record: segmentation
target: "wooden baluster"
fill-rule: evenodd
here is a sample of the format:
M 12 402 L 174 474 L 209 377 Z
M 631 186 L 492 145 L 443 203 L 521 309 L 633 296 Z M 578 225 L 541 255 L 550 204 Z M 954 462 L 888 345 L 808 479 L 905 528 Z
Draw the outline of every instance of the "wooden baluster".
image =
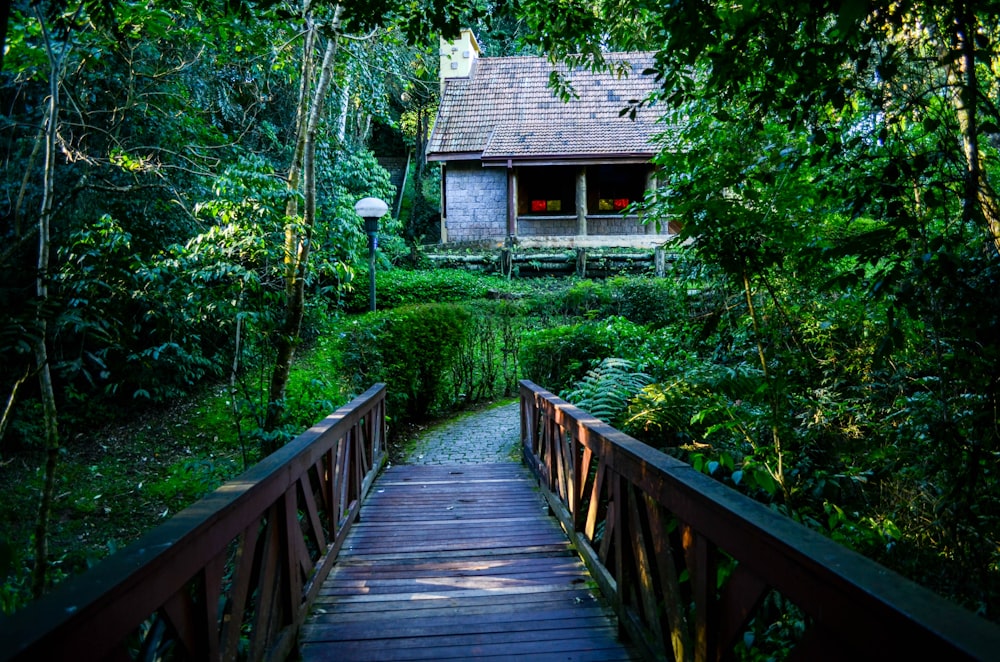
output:
M 260 521 L 255 521 L 238 537 L 234 564 L 235 570 L 233 574 L 229 602 L 222 621 L 222 654 L 224 662 L 236 661 L 247 601 L 251 591 L 251 582 L 254 575 L 255 555 L 260 529 Z
M 343 444 L 343 451 L 339 459 L 339 480 L 337 488 L 340 496 L 340 512 L 337 516 L 342 520 L 344 516 L 351 508 L 353 499 L 350 490 L 353 451 L 353 428 L 349 428 L 345 433 Z
M 342 517 L 344 510 L 343 486 L 344 480 L 344 458 L 348 451 L 347 431 L 344 436 L 340 438 L 335 446 L 331 460 L 333 467 L 330 489 L 332 495 L 331 516 L 339 535 L 342 524 Z
M 227 559 L 227 554 L 225 549 L 206 565 L 202 572 L 203 600 L 203 613 L 206 642 L 207 659 L 214 661 L 220 658 L 221 631 L 220 626 L 221 617 L 220 608 L 223 578 Z
M 377 455 L 380 456 L 385 452 L 386 446 L 386 401 L 384 395 L 377 404 L 377 437 L 376 441 Z
M 218 650 L 218 599 L 220 591 L 222 568 L 217 557 L 193 578 L 191 582 L 183 586 L 166 601 L 162 607 L 162 611 L 183 650 L 181 657 L 201 660 L 216 659 Z
M 719 657 L 723 656 L 726 651 L 730 651 L 739 639 L 767 594 L 769 590 L 768 585 L 742 564 L 736 566 L 722 590 L 719 602 L 719 632 L 718 637 Z
M 373 442 L 371 425 L 372 421 L 366 416 L 359 421 L 357 429 L 358 433 L 357 462 L 358 464 L 357 471 L 359 491 L 363 478 L 371 464 L 371 457 L 369 453 L 369 449 Z
M 279 529 L 277 504 L 273 504 L 268 510 L 266 518 L 267 522 L 262 542 L 257 601 L 255 607 L 255 617 L 250 636 L 250 644 L 248 655 L 249 659 L 261 659 L 269 646 L 272 623 L 280 614 L 276 599 L 280 577 Z
M 301 606 L 301 601 L 303 582 L 303 574 L 308 574 L 311 570 L 311 564 L 305 549 L 301 526 L 298 520 L 297 485 L 293 484 L 285 493 L 281 500 L 283 506 L 282 513 L 282 526 L 281 547 L 284 557 L 284 571 L 287 576 L 283 598 L 285 608 L 290 617 L 294 619 Z
M 355 502 L 360 491 L 360 460 L 361 434 L 360 425 L 356 424 L 351 428 L 349 448 L 350 448 L 350 459 L 347 469 L 348 483 L 347 487 L 348 503 L 353 504 Z
M 655 564 L 660 584 L 659 593 L 663 602 L 662 619 L 670 637 L 669 646 L 673 653 L 674 660 L 681 662 L 690 662 L 693 658 L 693 648 L 689 627 L 686 616 L 686 608 L 680 585 L 671 537 L 669 533 L 670 517 L 663 507 L 646 494 L 647 512 Z
M 643 494 L 635 487 L 628 489 L 628 511 L 629 517 L 628 536 L 631 541 L 632 574 L 635 581 L 631 583 L 638 592 L 634 603 L 636 607 L 641 609 L 641 623 L 651 640 L 647 642 L 650 655 L 655 655 L 657 651 L 663 651 L 667 649 L 659 606 L 662 599 L 661 583 L 658 577 L 659 568 L 655 566 L 652 558 L 653 538 L 659 531 L 651 531 L 648 512 L 649 506 Z
M 551 491 L 555 491 L 554 480 L 555 482 L 555 451 L 558 435 L 561 433 L 556 420 L 556 410 L 552 407 L 550 403 L 546 403 L 546 429 L 544 437 L 544 458 L 546 473 L 546 487 Z
M 609 557 L 605 559 L 605 566 L 612 571 L 618 586 L 619 599 L 622 598 L 623 589 L 624 562 L 622 551 L 625 545 L 624 535 L 624 523 L 627 482 L 623 477 L 609 470 L 611 485 L 611 495 L 608 507 L 604 536 L 610 544 Z M 613 564 L 613 569 L 607 564 L 610 560 Z
M 556 469 L 555 492 L 561 501 L 569 508 L 570 489 L 572 470 L 570 452 L 573 442 L 573 431 L 566 426 L 565 422 L 561 422 L 559 427 L 558 444 L 554 458 Z
M 589 512 L 593 504 L 589 504 L 586 512 L 582 511 L 582 506 L 590 480 L 590 470 L 593 459 L 593 452 L 583 444 L 578 444 L 578 453 L 574 456 L 576 460 L 575 473 L 575 488 L 573 492 L 574 502 L 571 509 L 573 516 L 573 525 L 574 531 L 586 531 Z
M 326 540 L 321 523 L 316 500 L 312 488 L 308 471 L 298 482 L 300 490 L 300 495 L 311 533 L 312 539 L 317 548 L 322 551 L 326 546 Z
M 714 662 L 717 658 L 717 601 L 716 597 L 717 565 L 717 551 L 706 538 L 687 524 L 682 524 L 681 536 L 691 583 L 693 601 L 695 605 L 695 642 L 694 658 L 696 662 Z
M 588 508 L 586 524 L 583 530 L 587 539 L 593 544 L 602 508 L 602 500 L 606 474 L 608 469 L 605 457 L 601 456 L 598 460 L 598 464 L 591 491 Z M 601 550 L 605 546 L 602 539 Z M 603 561 L 605 555 L 601 552 L 601 557 Z M 606 520 L 608 516 L 606 511 L 604 514 Z

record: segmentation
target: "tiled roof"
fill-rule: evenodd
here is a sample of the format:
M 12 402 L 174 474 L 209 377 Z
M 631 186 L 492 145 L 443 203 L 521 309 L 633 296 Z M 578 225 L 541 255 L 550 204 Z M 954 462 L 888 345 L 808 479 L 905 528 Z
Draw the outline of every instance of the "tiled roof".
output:
M 628 77 L 578 70 L 569 75 L 577 97 L 564 104 L 547 85 L 554 66 L 541 57 L 480 58 L 475 63 L 470 78 L 453 78 L 446 81 L 437 119 L 427 149 L 429 158 L 447 159 L 449 155 L 498 159 L 554 156 L 652 156 L 658 150 L 647 141 L 663 127 L 656 124 L 656 109 L 640 108 L 635 121 L 619 114 L 634 100 L 642 100 L 657 88 L 656 80 L 641 73 L 653 65 L 652 54 L 646 53 L 605 54 L 612 66 L 625 61 L 632 66 Z
M 568 122 L 560 124 L 536 122 L 520 124 L 503 124 L 497 127 L 485 145 L 482 156 L 483 160 L 494 160 L 515 157 L 579 157 L 601 155 L 650 156 L 656 152 L 648 142 L 653 129 L 648 122 L 630 121 L 626 119 L 616 118 L 612 120 L 592 120 Z

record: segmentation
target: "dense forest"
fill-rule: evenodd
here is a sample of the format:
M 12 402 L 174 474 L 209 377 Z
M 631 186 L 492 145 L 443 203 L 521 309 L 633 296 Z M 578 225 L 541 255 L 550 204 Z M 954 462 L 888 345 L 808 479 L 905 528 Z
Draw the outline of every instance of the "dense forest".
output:
M 513 392 L 517 377 L 529 378 L 733 487 L 991 618 L 1000 620 L 1000 402 L 1000 208 L 992 183 L 1000 174 L 1000 2 L 541 2 L 257 2 L 14 1 L 0 8 L 2 132 L 0 283 L 0 482 L 5 492 L 0 529 L 0 607 L 8 612 L 90 561 L 72 524 L 110 518 L 131 497 L 164 514 L 270 451 L 372 381 L 387 381 L 396 426 Z M 666 127 L 657 163 L 663 184 L 641 204 L 647 222 L 683 224 L 670 276 L 534 283 L 427 269 L 420 245 L 435 240 L 439 174 L 421 160 L 437 99 L 437 37 L 471 25 L 487 55 L 541 54 L 570 67 L 606 68 L 602 52 L 655 51 L 660 92 L 622 108 L 622 122 L 639 105 L 656 108 Z M 86 476 L 111 486 L 101 459 L 129 440 L 99 433 L 109 422 L 143 420 L 190 401 L 214 402 L 225 425 L 203 428 L 204 440 L 151 484 L 136 478 L 115 500 L 76 493 Z M 400 209 L 380 229 L 380 313 L 358 314 L 368 244 L 353 203 L 362 196 L 396 199 L 389 174 L 375 158 L 410 154 L 414 169 Z M 554 74 L 553 93 L 572 96 L 572 88 Z M 175 426 L 197 428 L 189 411 Z

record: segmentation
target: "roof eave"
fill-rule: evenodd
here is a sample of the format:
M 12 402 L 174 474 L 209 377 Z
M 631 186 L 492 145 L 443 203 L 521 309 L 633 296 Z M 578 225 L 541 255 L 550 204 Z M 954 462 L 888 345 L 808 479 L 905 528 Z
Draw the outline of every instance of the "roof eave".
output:
M 428 152 L 425 159 L 429 162 L 464 161 L 477 161 L 482 160 L 482 152 Z
M 504 166 L 510 163 L 516 165 L 545 165 L 574 164 L 578 165 L 611 163 L 624 164 L 648 164 L 656 154 L 652 152 L 630 152 L 626 153 L 535 154 L 529 155 L 491 155 L 482 157 L 484 166 Z

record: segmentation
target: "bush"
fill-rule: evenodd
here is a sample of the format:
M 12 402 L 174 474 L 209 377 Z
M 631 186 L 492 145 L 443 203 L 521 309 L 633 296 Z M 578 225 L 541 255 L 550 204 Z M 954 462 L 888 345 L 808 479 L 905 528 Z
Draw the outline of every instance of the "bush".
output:
M 452 384 L 455 401 L 475 402 L 501 395 L 512 395 L 516 393 L 518 374 L 518 356 L 521 337 L 531 323 L 521 301 L 478 301 L 466 306 L 471 315 L 468 332 L 452 366 Z
M 566 395 L 566 399 L 601 420 L 616 427 L 622 427 L 622 417 L 628 406 L 629 401 L 650 384 L 651 379 L 648 375 L 636 370 L 633 362 L 623 359 L 610 357 L 601 361 L 597 367 L 588 371 L 585 377 Z
M 487 298 L 493 293 L 511 291 L 511 282 L 501 277 L 489 276 L 456 270 L 417 270 L 394 269 L 376 272 L 377 308 L 388 309 L 406 305 L 432 302 L 443 303 Z M 368 309 L 368 288 L 361 285 L 359 278 L 353 290 L 345 296 L 344 305 L 349 312 L 361 312 Z
M 646 335 L 646 329 L 622 318 L 611 318 L 603 321 L 593 321 L 530 332 L 523 337 L 520 359 L 523 376 L 556 393 L 564 392 L 583 378 L 587 371 L 597 366 L 602 359 L 615 356 L 633 356 Z
M 468 330 L 470 314 L 459 305 L 434 303 L 416 306 L 408 306 L 385 312 L 370 314 L 352 322 L 342 336 L 342 362 L 346 373 L 354 376 L 356 389 L 360 390 L 375 382 L 388 383 L 387 404 L 389 414 L 400 420 L 422 420 L 433 410 L 446 406 L 447 391 L 443 387 Z
M 657 328 L 682 321 L 687 318 L 687 285 L 672 278 L 658 278 L 616 277 L 607 282 L 617 304 L 618 314 L 638 324 L 647 324 Z
M 611 309 L 613 299 L 612 290 L 604 281 L 600 283 L 587 279 L 574 282 L 562 295 L 558 308 L 565 315 L 576 317 L 593 318 L 602 314 L 608 314 Z

